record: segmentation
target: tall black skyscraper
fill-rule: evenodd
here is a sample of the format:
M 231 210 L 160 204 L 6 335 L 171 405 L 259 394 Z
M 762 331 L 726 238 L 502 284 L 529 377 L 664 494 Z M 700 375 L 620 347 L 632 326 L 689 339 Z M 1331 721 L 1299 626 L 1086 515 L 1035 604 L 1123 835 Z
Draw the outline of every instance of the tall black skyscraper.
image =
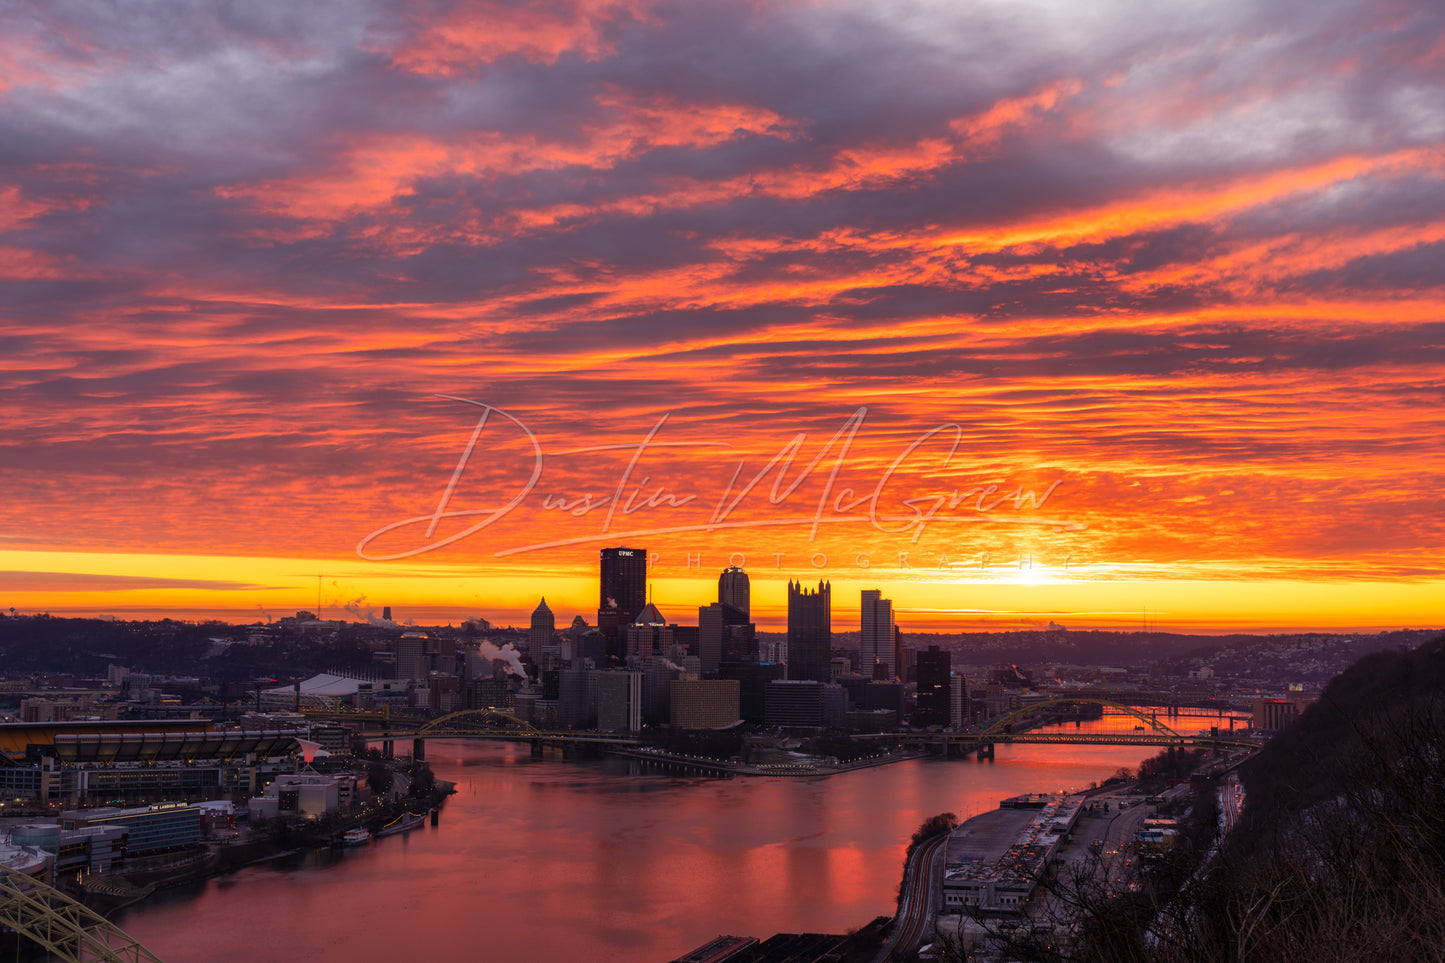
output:
M 927 726 L 935 725 L 946 726 L 950 723 L 950 696 L 951 652 L 932 644 L 928 649 L 917 653 L 917 712 L 915 718 L 916 724 Z
M 805 590 L 801 584 L 790 581 L 788 599 L 788 678 L 798 680 L 814 680 L 826 683 L 830 681 L 831 637 L 831 584 L 820 581 L 816 590 Z
M 630 625 L 646 606 L 647 565 L 647 554 L 645 550 L 622 547 L 602 549 L 600 553 L 600 589 L 599 610 L 617 608 L 620 625 Z

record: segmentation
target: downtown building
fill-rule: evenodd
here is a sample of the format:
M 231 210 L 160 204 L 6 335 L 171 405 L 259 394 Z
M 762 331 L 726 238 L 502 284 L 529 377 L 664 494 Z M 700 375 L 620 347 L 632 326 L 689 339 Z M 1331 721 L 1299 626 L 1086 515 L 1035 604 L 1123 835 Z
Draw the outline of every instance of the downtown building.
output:
M 787 662 L 789 680 L 809 680 L 824 683 L 831 681 L 831 583 L 820 581 L 816 590 L 803 589 L 802 584 L 790 581 L 788 588 Z
M 765 721 L 766 725 L 789 729 L 805 729 L 840 728 L 846 724 L 848 696 L 842 687 L 813 680 L 784 679 L 771 682 L 767 685 L 765 695 Z
M 931 644 L 928 649 L 917 653 L 917 709 L 914 719 L 915 726 L 953 726 L 951 690 L 952 683 L 951 652 Z
M 950 726 L 955 729 L 963 729 L 971 720 L 971 709 L 969 688 L 966 677 L 955 672 L 951 674 L 950 687 Z
M 783 679 L 786 674 L 786 667 L 783 663 L 767 662 L 723 662 L 719 670 L 719 678 L 739 681 L 739 714 L 744 722 L 763 725 L 766 721 L 766 694 L 769 683 Z
M 741 567 L 731 566 L 720 573 L 718 588 L 718 600 L 720 604 L 730 607 L 746 622 L 750 616 L 750 580 L 746 572 Z
M 620 654 L 625 661 L 635 657 L 645 659 L 668 652 L 673 644 L 675 626 L 670 626 L 654 604 L 646 603 L 634 621 L 623 629 L 625 636 Z
M 544 647 L 551 645 L 555 631 L 555 617 L 543 598 L 531 615 L 528 639 L 528 651 L 534 661 L 541 662 Z
M 894 619 L 891 600 L 883 598 L 880 590 L 868 589 L 861 592 L 860 672 L 865 679 L 891 680 L 900 677 L 901 667 L 898 663 L 899 638 Z
M 721 662 L 759 662 L 759 653 L 755 624 L 751 622 L 750 609 L 750 579 L 741 567 L 731 566 L 719 575 L 718 601 L 722 608 L 723 628 Z
M 722 663 L 757 663 L 759 656 L 755 624 L 750 621 L 750 584 L 746 572 L 739 567 L 731 567 L 720 573 L 718 585 L 718 602 L 699 607 L 696 652 L 701 661 L 701 672 L 708 677 L 716 675 Z
M 642 729 L 643 688 L 643 673 L 639 671 L 617 670 L 594 670 L 592 676 L 592 686 L 596 701 L 597 729 L 606 732 L 636 732 Z
M 671 680 L 670 719 L 672 727 L 680 729 L 722 729 L 736 725 L 740 719 L 740 683 L 736 680 L 703 680 L 688 678 Z
M 646 604 L 647 550 L 622 547 L 601 549 L 599 561 L 599 593 L 598 628 L 605 637 L 606 655 L 615 658 L 623 657 L 627 628 L 641 615 Z

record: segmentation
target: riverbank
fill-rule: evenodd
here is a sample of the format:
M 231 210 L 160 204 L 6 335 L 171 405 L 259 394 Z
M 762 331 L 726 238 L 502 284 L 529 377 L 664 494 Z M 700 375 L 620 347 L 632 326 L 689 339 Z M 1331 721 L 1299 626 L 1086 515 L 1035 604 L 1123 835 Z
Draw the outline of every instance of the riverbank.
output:
M 820 761 L 801 756 L 795 761 L 759 763 L 748 763 L 685 755 L 648 747 L 609 750 L 609 755 L 636 760 L 671 769 L 722 776 L 819 777 L 871 768 L 928 756 L 927 750 L 906 750 L 879 754 L 850 761 Z
M 246 867 L 310 851 L 341 847 L 346 830 L 365 826 L 371 827 L 377 837 L 389 835 L 384 828 L 409 814 L 439 812 L 447 797 L 455 793 L 455 783 L 438 780 L 431 791 L 420 797 L 400 799 L 388 805 L 351 814 L 335 814 L 323 824 L 317 821 L 267 827 L 266 834 L 225 841 L 209 841 L 188 852 L 132 860 L 109 872 L 61 881 L 61 889 L 104 917 L 139 904 L 159 890 L 236 872 Z M 406 828 L 425 822 L 424 817 Z
M 104 917 L 142 901 L 161 888 L 200 880 L 216 873 L 220 857 L 219 851 L 211 847 L 202 846 L 190 851 L 134 860 L 123 869 L 101 874 L 91 874 L 78 881 L 62 881 L 61 889 Z
M 906 842 L 925 816 L 949 810 L 967 818 L 1009 796 L 1101 782 L 1122 767 L 1137 767 L 1145 753 L 1132 747 L 1060 745 L 1001 746 L 993 763 L 931 757 L 871 767 L 868 772 L 841 778 L 696 778 L 611 755 L 579 762 L 550 751 L 538 758 L 524 745 L 461 740 L 428 744 L 429 763 L 438 778 L 458 783 L 442 812 L 442 825 L 356 849 L 325 850 L 282 860 L 158 896 L 126 912 L 118 924 L 163 959 L 245 963 L 272 957 L 284 945 L 287 958 L 378 961 L 416 956 L 417 933 L 424 933 L 428 958 L 474 959 L 481 932 L 489 959 L 583 959 L 597 963 L 667 960 L 720 934 L 844 933 L 894 909 Z M 369 919 L 396 920 L 393 926 L 357 925 Z

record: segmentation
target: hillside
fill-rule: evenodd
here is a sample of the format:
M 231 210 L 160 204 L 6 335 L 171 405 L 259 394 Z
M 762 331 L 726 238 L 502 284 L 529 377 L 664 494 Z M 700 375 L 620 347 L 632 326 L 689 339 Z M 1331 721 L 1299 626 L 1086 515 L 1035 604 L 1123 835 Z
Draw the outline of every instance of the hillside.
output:
M 1445 663 L 1444 635 L 1412 651 L 1380 653 L 1366 657 L 1329 683 L 1318 703 L 1241 770 L 1247 792 L 1243 823 L 1228 841 L 1205 883 L 1194 892 L 1197 947 L 1214 950 L 1194 958 L 1300 960 L 1440 960 L 1445 945 Z

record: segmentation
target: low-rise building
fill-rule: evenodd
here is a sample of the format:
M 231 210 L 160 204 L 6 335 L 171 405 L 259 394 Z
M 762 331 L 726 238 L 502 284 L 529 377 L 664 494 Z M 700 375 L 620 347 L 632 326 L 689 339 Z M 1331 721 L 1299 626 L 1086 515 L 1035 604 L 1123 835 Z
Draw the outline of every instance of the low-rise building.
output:
M 124 854 L 127 858 L 159 854 L 195 846 L 201 838 L 202 814 L 198 806 L 191 804 L 168 803 L 126 810 L 110 807 L 64 811 L 59 815 L 62 833 L 92 827 L 119 827 L 125 829 Z
M 277 777 L 262 795 L 249 799 L 248 808 L 252 819 L 267 819 L 282 816 L 315 816 L 337 811 L 350 805 L 356 798 L 358 779 L 353 773 L 319 773 L 309 768 L 298 773 L 284 774 Z

